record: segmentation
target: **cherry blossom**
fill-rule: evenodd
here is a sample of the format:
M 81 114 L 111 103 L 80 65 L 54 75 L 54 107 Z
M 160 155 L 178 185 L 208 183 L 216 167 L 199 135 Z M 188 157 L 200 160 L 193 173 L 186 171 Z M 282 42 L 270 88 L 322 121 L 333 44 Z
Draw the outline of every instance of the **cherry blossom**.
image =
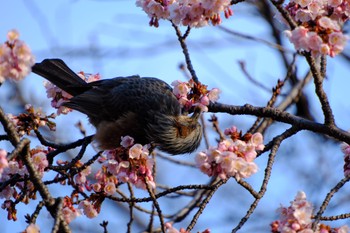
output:
M 287 30 L 286 34 L 297 50 L 303 50 L 311 53 L 315 56 L 321 55 L 328 55 L 333 57 L 342 52 L 345 47 L 348 38 L 343 34 L 342 29 L 345 22 L 349 20 L 350 12 L 350 2 L 345 0 L 320 1 L 312 0 L 298 0 L 300 1 L 293 0 L 285 7 L 297 24 L 297 27 L 292 30 Z
M 312 204 L 306 199 L 306 194 L 301 191 L 297 193 L 295 198 L 288 207 L 281 206 L 278 210 L 280 218 L 272 223 L 271 224 L 271 232 L 276 233 L 302 232 L 305 233 L 345 233 L 349 232 L 349 228 L 345 225 L 339 228 L 332 228 L 324 224 L 318 224 L 316 231 L 311 230 L 312 224 L 312 217 L 314 209 Z
M 66 196 L 63 200 L 63 203 L 62 214 L 64 218 L 64 219 L 68 224 L 72 221 L 77 217 L 81 216 L 81 212 L 80 209 L 76 209 L 73 205 L 72 199 L 70 197 Z
M 226 19 L 233 15 L 232 9 L 230 8 L 231 2 L 230 0 L 137 0 L 136 3 L 137 6 L 142 8 L 148 15 L 151 18 L 150 23 L 151 26 L 159 27 L 159 19 L 171 20 L 174 24 L 187 26 L 194 27 L 201 27 L 206 26 L 210 23 L 215 26 L 221 23 L 222 21 L 220 14 L 223 12 Z
M 350 148 L 349 144 L 345 143 L 342 143 L 341 145 L 341 149 L 344 154 L 344 167 L 343 165 L 344 174 L 345 176 L 349 176 L 350 174 Z
M 187 82 L 184 82 L 177 80 L 171 83 L 172 86 L 174 86 L 173 91 L 174 94 L 177 98 L 184 111 L 189 111 L 191 108 L 196 107 L 200 108 L 204 112 L 208 112 L 208 106 L 210 102 L 215 102 L 219 99 L 219 95 L 221 91 L 217 88 L 214 88 L 210 90 L 207 90 L 207 86 L 200 83 L 195 83 L 192 79 Z
M 6 79 L 11 79 L 17 81 L 21 80 L 31 72 L 31 68 L 34 64 L 34 57 L 31 52 L 30 48 L 21 40 L 19 38 L 19 33 L 15 30 L 10 30 L 7 35 L 7 41 L 0 45 L 0 84 Z
M 102 157 L 99 161 L 102 163 L 101 169 L 94 175 L 97 182 L 90 185 L 91 189 L 96 192 L 100 192 L 102 191 L 107 195 L 113 195 L 116 191 L 116 185 L 120 182 L 124 183 L 129 182 L 133 184 L 136 188 L 146 189 L 146 184 L 150 185 L 151 188 L 155 188 L 155 184 L 152 172 L 154 161 L 149 154 L 149 145 L 134 144 L 134 139 L 129 136 L 124 136 L 121 141 L 121 146 L 113 150 L 105 150 Z
M 6 151 L 2 149 L 0 149 L 0 179 L 4 170 L 5 167 L 6 169 L 9 165 L 7 159 L 7 151 Z
M 229 139 L 225 139 L 219 143 L 217 147 L 212 147 L 205 151 L 203 151 L 197 154 L 195 159 L 197 166 L 201 171 L 209 176 L 217 176 L 222 179 L 226 179 L 230 177 L 234 177 L 237 179 L 246 178 L 257 172 L 258 168 L 254 161 L 257 154 L 257 150 L 264 150 L 263 140 L 263 136 L 259 133 L 243 137 L 237 137 L 238 133 L 236 127 L 232 127 L 225 130 L 225 134 L 232 136 Z
M 32 130 L 37 130 L 39 127 L 46 126 L 51 130 L 54 131 L 56 128 L 56 124 L 50 119 L 53 119 L 57 116 L 54 114 L 47 115 L 41 110 L 43 109 L 39 108 L 35 109 L 32 105 L 26 103 L 25 107 L 26 113 L 22 113 L 17 116 L 15 116 L 11 114 L 7 114 L 7 117 L 11 120 L 15 127 L 17 132 L 21 137 L 26 134 L 29 136 Z
M 32 223 L 30 224 L 29 224 L 27 228 L 26 228 L 24 232 L 27 233 L 40 233 L 40 229 L 38 225 Z
M 78 206 L 79 209 L 82 209 L 84 215 L 88 217 L 89 218 L 93 218 L 97 216 L 98 215 L 98 211 L 95 208 L 91 203 L 92 202 L 90 202 L 86 200 L 82 201 L 81 201 Z

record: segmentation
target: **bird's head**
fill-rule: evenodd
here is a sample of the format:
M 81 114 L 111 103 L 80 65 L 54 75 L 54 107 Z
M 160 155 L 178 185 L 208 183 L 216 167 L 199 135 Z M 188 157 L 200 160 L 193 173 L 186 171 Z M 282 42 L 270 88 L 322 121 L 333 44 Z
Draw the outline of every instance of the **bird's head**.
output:
M 185 115 L 176 115 L 178 116 L 167 115 L 160 113 L 156 114 L 153 116 L 157 123 L 157 125 L 149 125 L 148 130 L 148 136 L 155 144 L 159 149 L 166 152 L 174 155 L 179 154 L 188 153 L 192 152 L 198 148 L 200 144 L 202 136 L 202 128 L 198 121 L 199 117 L 201 113 L 201 110 L 196 108 L 194 112 L 191 116 Z

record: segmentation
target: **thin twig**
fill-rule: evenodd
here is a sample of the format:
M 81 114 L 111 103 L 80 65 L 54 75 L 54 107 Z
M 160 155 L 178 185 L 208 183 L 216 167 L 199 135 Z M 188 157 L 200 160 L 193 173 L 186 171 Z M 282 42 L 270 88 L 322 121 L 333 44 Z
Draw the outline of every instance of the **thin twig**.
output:
M 174 157 L 167 156 L 159 152 L 157 152 L 157 157 L 158 157 L 171 162 L 175 164 L 179 164 L 179 165 L 191 167 L 196 168 L 196 165 L 192 162 L 183 161 L 176 159 L 172 158 Z
M 134 202 L 129 202 L 129 218 L 130 218 L 128 223 L 127 224 L 127 232 L 130 233 L 131 233 L 131 227 L 134 219 L 133 212 L 134 206 Z M 130 198 L 134 198 L 134 194 L 132 185 L 128 182 L 127 185 L 128 185 L 128 189 L 130 194 Z
M 195 83 L 198 83 L 199 81 L 199 80 L 193 67 L 192 64 L 187 46 L 187 45 L 185 42 L 185 40 L 189 33 L 189 29 L 188 28 L 184 36 L 182 36 L 181 32 L 178 26 L 176 25 L 171 21 L 171 23 L 174 28 L 179 41 L 184 55 L 187 67 L 187 68 L 191 74 L 192 78 Z
M 318 97 L 321 104 L 322 110 L 323 111 L 325 124 L 329 126 L 334 126 L 335 122 L 332 110 L 329 103 L 328 98 L 326 94 L 323 89 L 323 82 L 324 78 L 321 73 L 318 69 L 315 60 L 310 53 L 304 53 L 304 55 L 309 65 L 314 78 L 315 91 Z
M 318 224 L 322 215 L 324 212 L 334 194 L 340 190 L 350 179 L 350 176 L 347 176 L 337 183 L 335 187 L 331 189 L 329 193 L 327 194 L 325 199 L 320 207 L 319 211 L 316 214 L 314 218 L 315 219 L 312 225 L 313 232 L 314 231 L 315 231 Z
M 155 195 L 149 183 L 145 179 L 145 184 L 148 192 L 153 202 L 153 204 L 154 206 L 157 211 L 159 219 L 162 232 L 165 233 L 165 227 L 164 220 L 162 215 L 162 211 Z
M 228 113 L 232 115 L 252 115 L 266 117 L 270 118 L 274 120 L 278 121 L 292 125 L 296 127 L 300 130 L 308 130 L 316 133 L 320 133 L 334 138 L 342 142 L 350 143 L 350 133 L 340 129 L 338 127 L 326 125 L 314 122 L 294 115 L 284 111 L 279 110 L 275 108 L 263 107 L 255 107 L 251 105 L 247 104 L 243 106 L 238 106 L 222 104 L 217 102 L 215 103 L 211 103 L 209 107 L 209 112 L 224 112 Z
M 191 221 L 186 230 L 189 231 L 191 231 L 195 225 L 199 217 L 202 213 L 206 206 L 209 202 L 214 194 L 220 186 L 226 183 L 228 179 L 222 180 L 220 179 L 214 186 L 213 190 L 209 191 L 206 198 L 205 198 L 199 206 L 199 208 L 195 215 L 193 217 Z

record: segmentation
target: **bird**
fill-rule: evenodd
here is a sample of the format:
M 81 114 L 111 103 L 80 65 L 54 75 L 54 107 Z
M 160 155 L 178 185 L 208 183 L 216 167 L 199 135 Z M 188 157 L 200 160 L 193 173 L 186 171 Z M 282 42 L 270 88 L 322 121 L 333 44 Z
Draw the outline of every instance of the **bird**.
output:
M 202 136 L 202 128 L 199 122 L 199 118 L 202 112 L 199 108 L 194 108 L 192 115 L 182 112 L 180 103 L 172 91 L 172 88 L 165 82 L 158 78 L 146 77 L 141 77 L 137 75 L 100 80 L 88 83 L 83 80 L 60 59 L 54 58 L 47 59 L 33 65 L 32 72 L 48 80 L 55 85 L 73 96 L 69 101 L 64 103 L 64 106 L 78 111 L 87 115 L 91 124 L 96 127 L 96 133 L 93 140 L 97 142 L 98 148 L 102 150 L 109 150 L 114 149 L 119 146 L 123 136 L 129 136 L 134 138 L 135 143 L 146 144 L 172 155 L 190 153 L 194 151 L 199 147 Z

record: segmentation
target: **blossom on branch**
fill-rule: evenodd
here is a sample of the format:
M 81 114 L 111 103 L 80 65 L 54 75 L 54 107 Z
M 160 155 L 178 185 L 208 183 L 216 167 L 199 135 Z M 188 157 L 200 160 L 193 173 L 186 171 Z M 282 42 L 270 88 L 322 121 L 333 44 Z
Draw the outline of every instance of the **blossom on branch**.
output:
M 42 110 L 41 108 L 35 109 L 32 105 L 28 104 L 24 106 L 27 113 L 21 113 L 20 115 L 16 116 L 9 114 L 7 115 L 14 125 L 18 134 L 22 137 L 25 134 L 29 135 L 32 130 L 37 130 L 39 127 L 46 126 L 51 130 L 54 131 L 56 128 L 56 124 L 52 121 L 49 119 L 53 119 L 57 116 L 54 114 L 46 115 Z
M 349 20 L 350 14 L 350 1 L 346 0 L 318 1 L 320 0 L 291 0 L 285 7 L 297 24 L 297 27 L 292 30 L 287 30 L 286 34 L 297 50 L 303 50 L 311 53 L 315 56 L 322 55 L 328 55 L 333 57 L 342 52 L 345 47 L 348 38 L 343 34 L 342 29 L 345 22 Z
M 101 170 L 98 171 L 95 176 L 97 183 L 92 184 L 91 187 L 95 192 L 103 192 L 108 195 L 112 195 L 116 191 L 115 186 L 120 182 L 129 182 L 135 185 L 137 188 L 146 189 L 146 182 L 153 188 L 155 188 L 155 184 L 152 172 L 154 161 L 149 154 L 148 145 L 143 146 L 140 144 L 134 144 L 134 139 L 129 136 L 122 137 L 121 146 L 113 150 L 106 150 L 103 155 L 105 155 L 100 160 L 103 164 Z
M 151 18 L 150 25 L 151 26 L 159 27 L 159 19 L 171 20 L 174 24 L 187 26 L 194 27 L 201 27 L 206 26 L 210 23 L 215 26 L 221 23 L 222 21 L 220 14 L 223 12 L 226 19 L 233 15 L 233 11 L 230 8 L 231 0 L 136 0 L 136 5 L 142 8 L 148 15 Z
M 350 145 L 346 143 L 342 143 L 341 145 L 341 149 L 344 154 L 344 164 L 343 168 L 344 172 L 344 176 L 349 176 L 350 174 Z
M 14 178 L 21 180 L 22 181 L 7 184 L 0 192 L 0 199 L 6 199 L 1 206 L 2 208 L 7 210 L 9 220 L 15 220 L 17 219 L 16 215 L 17 211 L 16 206 L 19 202 L 28 203 L 30 199 L 36 199 L 36 189 L 33 183 L 28 179 L 29 173 L 21 158 L 18 157 L 7 161 L 7 166 L 3 166 L 2 171 L 0 178 L 0 183 L 5 182 Z M 46 156 L 49 151 L 44 148 L 39 146 L 35 148 L 30 150 L 30 162 L 36 171 L 38 176 L 38 178 L 42 178 L 49 164 Z M 4 154 L 3 150 L 0 150 L 0 154 Z M 4 161 L 0 162 L 4 164 Z
M 40 229 L 38 225 L 31 223 L 31 225 L 30 223 L 26 229 L 25 229 L 24 233 L 40 233 Z
M 31 72 L 31 68 L 34 64 L 34 57 L 31 52 L 30 48 L 21 40 L 19 40 L 19 33 L 15 30 L 10 30 L 7 35 L 7 41 L 0 45 L 0 84 L 6 79 L 11 79 L 17 81 L 21 80 Z
M 314 208 L 311 203 L 307 201 L 305 192 L 299 191 L 294 200 L 292 201 L 290 206 L 286 207 L 281 206 L 278 210 L 281 219 L 274 221 L 271 225 L 271 233 L 285 233 L 294 232 L 317 233 L 345 233 L 349 232 L 349 228 L 346 225 L 339 228 L 332 228 L 324 224 L 318 224 L 315 232 L 312 229 L 312 217 Z
M 226 139 L 220 142 L 217 147 L 212 147 L 205 151 L 198 153 L 195 159 L 197 165 L 201 171 L 209 176 L 218 176 L 222 179 L 226 179 L 230 177 L 234 177 L 238 180 L 242 178 L 246 178 L 257 172 L 258 168 L 254 161 L 257 154 L 257 150 L 264 150 L 263 137 L 260 133 L 251 134 L 247 134 L 242 137 L 237 131 L 236 127 L 233 127 L 225 130 L 225 134 L 231 136 L 231 139 Z
M 98 211 L 96 209 L 93 204 L 90 204 L 92 203 L 86 200 L 83 201 L 81 201 L 78 206 L 79 209 L 83 209 L 82 210 L 85 216 L 87 216 L 89 218 L 93 218 L 97 216 L 98 215 Z
M 210 102 L 215 102 L 219 99 L 219 95 L 221 91 L 217 88 L 214 88 L 210 90 L 207 90 L 207 86 L 200 83 L 195 83 L 192 79 L 187 82 L 184 82 L 177 80 L 171 83 L 172 86 L 174 86 L 173 91 L 174 94 L 177 98 L 184 111 L 189 111 L 193 107 L 197 106 L 204 112 L 208 112 L 208 106 Z
M 9 165 L 7 159 L 7 151 L 6 151 L 2 149 L 0 149 L 0 179 L 5 168 L 7 168 Z
M 67 196 L 63 199 L 62 213 L 63 217 L 67 224 L 68 224 L 76 218 L 76 217 L 81 216 L 81 212 L 80 209 L 76 209 L 73 205 L 73 202 L 71 198 Z

